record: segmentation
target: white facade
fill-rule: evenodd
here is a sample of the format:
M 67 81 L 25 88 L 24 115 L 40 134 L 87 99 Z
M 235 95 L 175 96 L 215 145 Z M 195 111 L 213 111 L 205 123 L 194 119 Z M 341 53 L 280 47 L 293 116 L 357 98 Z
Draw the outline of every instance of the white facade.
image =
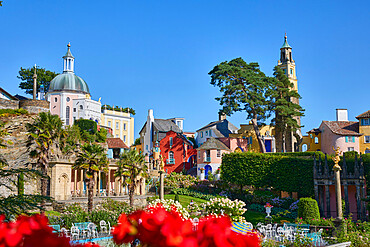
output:
M 100 102 L 84 97 L 86 98 L 82 98 L 74 99 L 73 102 L 73 110 L 72 114 L 73 118 L 72 124 L 73 124 L 75 120 L 82 119 L 89 119 L 94 121 L 97 123 L 99 123 L 101 119 L 101 104 Z
M 101 114 L 101 121 L 99 121 L 100 124 L 104 126 L 108 127 L 112 129 L 112 136 L 115 138 L 120 138 L 127 146 L 131 146 L 134 142 L 134 129 L 133 131 L 134 123 L 134 119 L 129 113 L 110 110 L 107 110 L 105 108 Z
M 146 125 L 146 129 L 143 138 L 144 141 L 143 146 L 143 154 L 146 155 L 150 155 L 153 147 L 152 136 L 153 127 L 154 119 L 153 110 L 149 108 L 148 113 Z
M 196 142 L 198 146 L 200 146 L 204 143 L 211 137 L 218 138 L 218 137 L 213 130 L 215 127 L 216 126 L 211 126 L 213 127 L 206 128 L 196 132 L 197 133 L 196 138 Z

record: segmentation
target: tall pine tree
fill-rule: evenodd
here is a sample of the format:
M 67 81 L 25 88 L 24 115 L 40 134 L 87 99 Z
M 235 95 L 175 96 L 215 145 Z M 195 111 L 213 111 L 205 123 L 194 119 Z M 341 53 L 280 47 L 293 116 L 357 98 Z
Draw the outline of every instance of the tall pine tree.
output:
M 272 89 L 271 94 L 273 101 L 271 105 L 272 109 L 275 113 L 275 117 L 271 123 L 275 125 L 276 131 L 280 131 L 282 134 L 281 139 L 282 147 L 282 151 L 286 153 L 286 141 L 287 135 L 295 132 L 301 127 L 296 119 L 299 117 L 304 116 L 304 109 L 298 104 L 293 102 L 292 99 L 295 98 L 299 99 L 301 98 L 298 92 L 292 89 L 293 85 L 286 75 L 285 75 L 284 71 L 277 66 L 274 66 L 274 76 L 273 85 Z

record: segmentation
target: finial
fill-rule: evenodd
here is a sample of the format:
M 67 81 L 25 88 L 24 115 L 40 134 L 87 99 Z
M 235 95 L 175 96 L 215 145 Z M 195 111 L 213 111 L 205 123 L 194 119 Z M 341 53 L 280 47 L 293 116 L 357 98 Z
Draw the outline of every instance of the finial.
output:
M 67 46 L 69 49 L 71 47 L 70 42 L 69 42 Z
M 284 38 L 287 39 L 287 35 L 285 31 L 285 35 Z

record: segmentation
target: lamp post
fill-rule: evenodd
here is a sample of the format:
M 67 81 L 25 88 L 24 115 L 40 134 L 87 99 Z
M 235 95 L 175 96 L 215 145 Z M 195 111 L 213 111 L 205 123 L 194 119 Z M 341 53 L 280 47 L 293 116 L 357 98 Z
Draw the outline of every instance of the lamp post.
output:
M 156 168 L 158 169 L 160 186 L 159 193 L 159 199 L 162 200 L 164 199 L 164 163 L 162 155 L 160 153 L 160 145 L 158 141 L 159 140 L 157 140 L 154 147 L 153 158 Z
M 337 210 L 337 220 L 340 221 L 341 221 L 343 217 L 342 206 L 341 189 L 340 172 L 341 168 L 339 165 L 340 158 L 340 154 L 339 147 L 338 146 L 335 150 L 333 146 L 333 150 L 335 151 L 335 155 L 333 158 L 334 164 L 333 169 L 335 176 L 335 186 L 336 192 Z

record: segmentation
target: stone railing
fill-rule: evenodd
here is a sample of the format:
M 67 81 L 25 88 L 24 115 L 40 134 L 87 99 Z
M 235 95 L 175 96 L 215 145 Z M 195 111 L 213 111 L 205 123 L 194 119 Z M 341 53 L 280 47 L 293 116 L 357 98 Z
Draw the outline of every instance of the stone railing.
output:
M 0 99 L 0 109 L 18 109 L 19 107 L 19 101 L 15 100 L 12 100 Z

